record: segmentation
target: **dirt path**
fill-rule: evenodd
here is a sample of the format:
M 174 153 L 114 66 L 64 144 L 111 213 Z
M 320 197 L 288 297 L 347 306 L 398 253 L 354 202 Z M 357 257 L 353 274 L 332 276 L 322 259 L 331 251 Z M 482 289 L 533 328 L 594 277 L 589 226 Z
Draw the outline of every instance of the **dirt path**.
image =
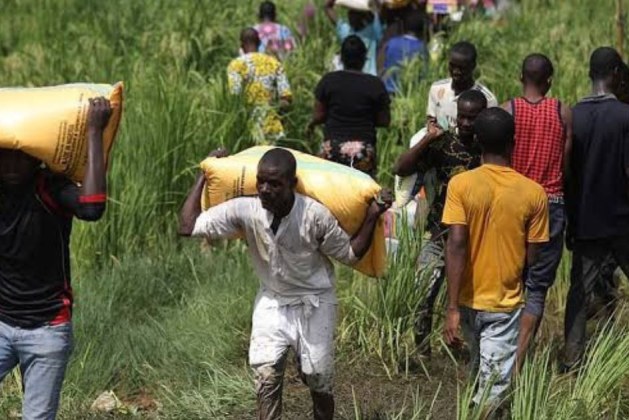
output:
M 342 360 L 337 363 L 337 371 L 335 391 L 336 403 L 336 418 L 343 419 L 380 420 L 405 411 L 400 419 L 410 418 L 415 401 L 419 400 L 425 404 L 422 419 L 430 410 L 437 419 L 449 420 L 456 418 L 457 380 L 465 377 L 464 366 L 457 369 L 446 355 L 436 354 L 432 359 L 424 361 L 426 372 L 422 371 L 406 375 L 402 374 L 389 378 L 383 366 L 376 361 L 348 363 Z M 293 363 L 290 363 L 285 379 L 284 396 L 284 418 L 288 420 L 312 419 L 311 402 L 307 387 L 302 384 Z M 245 414 L 235 414 L 233 419 L 254 418 L 255 413 L 253 408 Z M 433 400 L 435 401 L 431 411 Z

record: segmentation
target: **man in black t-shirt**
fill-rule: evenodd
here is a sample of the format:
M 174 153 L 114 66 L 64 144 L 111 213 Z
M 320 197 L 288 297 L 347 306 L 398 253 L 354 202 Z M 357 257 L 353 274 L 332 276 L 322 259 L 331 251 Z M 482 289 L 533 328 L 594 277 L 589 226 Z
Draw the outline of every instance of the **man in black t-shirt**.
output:
M 389 127 L 391 118 L 390 111 L 390 99 L 383 82 L 377 77 L 361 72 L 366 58 L 367 49 L 359 37 L 350 34 L 342 43 L 341 58 L 344 64 L 344 70 L 327 73 L 319 82 L 315 90 L 315 103 L 312 119 L 306 129 L 309 137 L 316 125 L 324 124 L 324 141 L 321 148 L 320 157 L 355 168 L 375 177 L 377 172 L 377 154 L 376 127 Z
M 408 176 L 418 172 L 427 174 L 427 180 L 433 178 L 434 182 L 426 182 L 430 204 L 426 230 L 430 232 L 430 239 L 422 248 L 418 263 L 420 270 L 431 270 L 427 295 L 420 307 L 415 326 L 415 340 L 421 355 L 430 355 L 429 341 L 432 328 L 432 317 L 434 305 L 445 278 L 445 269 L 444 252 L 447 229 L 441 222 L 446 198 L 447 186 L 451 178 L 457 174 L 481 166 L 481 150 L 474 136 L 473 126 L 477 116 L 487 107 L 487 100 L 484 94 L 477 90 L 467 90 L 460 95 L 457 102 L 457 127 L 455 132 L 446 131 L 434 120 L 428 121 L 428 128 L 426 136 L 398 158 L 393 171 L 397 176 Z
M 603 47 L 594 51 L 590 60 L 590 76 L 592 83 L 592 94 L 579 102 L 573 109 L 573 134 L 571 151 L 568 155 L 570 168 L 568 176 L 567 207 L 569 224 L 568 242 L 573 248 L 573 263 L 571 273 L 571 285 L 568 295 L 565 319 L 565 341 L 564 368 L 568 369 L 577 365 L 583 357 L 586 344 L 586 322 L 589 297 L 600 280 L 602 269 L 612 257 L 625 273 L 629 276 L 629 105 L 620 102 L 617 97 L 626 66 L 619 55 L 613 48 Z
M 78 187 L 67 179 L 41 168 L 40 162 L 20 151 L 0 149 L 0 381 L 16 366 L 20 367 L 24 394 L 22 419 L 55 419 L 62 384 L 72 345 L 72 294 L 70 273 L 69 244 L 73 216 L 90 221 L 99 219 L 105 209 L 106 182 L 102 135 L 111 113 L 110 103 L 103 98 L 90 100 L 87 133 L 88 138 L 86 174 L 82 186 Z

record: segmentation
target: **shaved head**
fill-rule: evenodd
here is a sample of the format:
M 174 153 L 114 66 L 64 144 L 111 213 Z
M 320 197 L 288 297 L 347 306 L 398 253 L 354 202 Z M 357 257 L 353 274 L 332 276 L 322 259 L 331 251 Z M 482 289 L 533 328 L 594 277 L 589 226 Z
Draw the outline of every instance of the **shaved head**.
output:
M 296 178 L 296 166 L 297 166 L 295 158 L 292 153 L 285 149 L 279 148 L 273 148 L 264 154 L 259 162 L 258 167 L 260 169 L 274 169 L 279 171 L 284 176 L 290 179 Z
M 258 32 L 253 28 L 246 28 L 241 31 L 240 37 L 241 45 L 255 45 L 257 49 L 261 43 Z
M 524 59 L 522 66 L 522 79 L 523 83 L 529 83 L 539 87 L 541 87 L 548 84 L 554 73 L 554 69 L 551 61 L 546 55 L 536 53 L 528 56 Z

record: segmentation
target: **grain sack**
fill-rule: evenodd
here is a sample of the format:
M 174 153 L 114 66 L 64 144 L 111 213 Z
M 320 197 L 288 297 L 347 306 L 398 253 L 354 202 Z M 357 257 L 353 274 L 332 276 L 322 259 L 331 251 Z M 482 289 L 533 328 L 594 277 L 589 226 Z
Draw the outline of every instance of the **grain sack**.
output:
M 315 199 L 327 207 L 338 220 L 343 229 L 351 235 L 357 232 L 363 221 L 369 203 L 380 190 L 380 186 L 369 176 L 357 170 L 310 155 L 288 149 L 297 159 L 297 173 L 298 179 L 297 192 Z M 206 182 L 201 204 L 204 210 L 236 197 L 256 195 L 256 175 L 258 162 L 264 153 L 273 148 L 268 146 L 258 146 L 225 158 L 208 158 L 201 163 L 201 167 L 205 174 Z M 382 218 L 378 222 L 370 248 L 367 253 L 353 268 L 369 276 L 382 276 L 386 267 L 386 253 L 384 237 L 384 227 Z
M 411 0 L 382 0 L 382 5 L 387 8 L 392 9 L 402 8 L 408 6 L 411 2 Z
M 374 9 L 374 0 L 337 0 L 334 5 L 342 6 L 350 9 L 362 11 L 370 11 Z
M 76 182 L 83 180 L 87 158 L 87 117 L 89 106 L 88 99 L 103 96 L 111 102 L 112 114 L 103 134 L 103 144 L 106 163 L 117 132 L 122 112 L 123 92 L 122 82 L 114 85 L 100 84 L 86 84 L 81 83 L 49 87 L 35 88 L 0 88 L 0 148 L 18 149 L 44 162 L 50 170 L 64 175 Z

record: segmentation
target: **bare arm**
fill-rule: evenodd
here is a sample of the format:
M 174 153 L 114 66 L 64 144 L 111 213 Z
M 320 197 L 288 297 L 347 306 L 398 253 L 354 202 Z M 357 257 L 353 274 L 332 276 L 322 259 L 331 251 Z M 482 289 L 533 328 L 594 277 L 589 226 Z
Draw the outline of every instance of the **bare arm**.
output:
M 201 213 L 201 197 L 205 181 L 204 173 L 198 173 L 195 183 L 188 195 L 180 211 L 178 235 L 183 236 L 191 236 L 197 219 Z
M 191 236 L 197 219 L 201 213 L 201 196 L 205 182 L 205 178 L 203 173 L 198 174 L 194 185 L 190 191 L 180 211 L 178 235 L 183 236 Z M 227 151 L 223 149 L 218 149 L 212 152 L 211 152 L 209 156 L 218 157 L 224 157 L 228 155 Z
M 446 251 L 447 295 L 448 293 L 446 323 L 444 330 L 445 341 L 450 345 L 455 345 L 461 342 L 459 334 L 460 319 L 459 306 L 459 294 L 465 268 L 468 249 L 468 229 L 466 225 L 452 225 L 449 230 Z
M 105 196 L 107 192 L 106 171 L 103 147 L 103 132 L 109 120 L 112 111 L 109 101 L 104 98 L 90 99 L 90 106 L 88 118 L 88 141 L 87 160 L 85 176 L 79 193 L 84 197 Z
M 324 7 L 324 11 L 326 15 L 331 22 L 336 25 L 338 18 L 336 11 L 334 10 L 335 0 L 327 0 L 325 3 Z
M 564 149 L 563 158 L 563 171 L 564 185 L 567 186 L 570 184 L 571 175 L 571 159 L 573 139 L 572 118 L 572 113 L 569 107 L 568 107 L 563 104 L 561 106 L 561 115 L 564 127 L 565 137 Z
M 529 267 L 533 265 L 537 259 L 539 254 L 539 249 L 542 244 L 538 243 L 527 243 L 526 251 L 527 265 Z
M 307 135 L 309 138 L 317 124 L 318 125 L 325 123 L 327 116 L 327 110 L 324 104 L 315 98 L 315 102 L 311 119 L 307 127 Z
M 435 120 L 430 120 L 428 123 L 428 129 L 427 133 L 422 140 L 399 156 L 394 165 L 393 170 L 394 174 L 400 176 L 408 176 L 416 172 L 418 164 L 424 156 L 430 145 L 444 133 L 443 129 L 440 128 Z
M 350 244 L 355 256 L 359 259 L 363 257 L 367 252 L 372 241 L 374 230 L 379 217 L 383 213 L 391 206 L 393 199 L 391 191 L 385 188 L 380 195 L 380 203 L 376 200 L 372 201 L 367 211 L 367 214 L 361 226 L 351 239 Z

